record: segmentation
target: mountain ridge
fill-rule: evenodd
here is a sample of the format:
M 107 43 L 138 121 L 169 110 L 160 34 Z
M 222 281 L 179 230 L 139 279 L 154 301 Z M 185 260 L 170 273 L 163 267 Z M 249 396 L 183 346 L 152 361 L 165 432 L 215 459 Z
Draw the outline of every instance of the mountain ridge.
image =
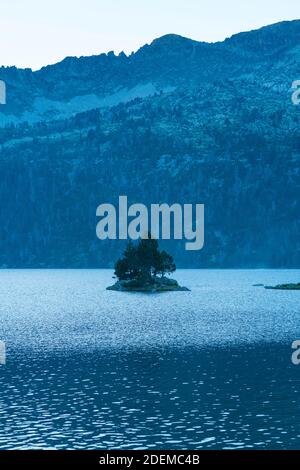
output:
M 0 78 L 6 82 L 8 98 L 6 107 L 0 107 L 0 125 L 29 121 L 34 122 L 71 116 L 81 111 L 81 103 L 71 103 L 78 97 L 87 97 L 85 110 L 114 105 L 121 102 L 186 85 L 193 86 L 199 83 L 213 80 L 214 76 L 221 75 L 225 78 L 247 75 L 247 68 L 264 67 L 270 62 L 272 56 L 288 55 L 287 51 L 292 54 L 294 48 L 300 41 L 300 19 L 289 22 L 281 22 L 258 29 L 234 35 L 221 42 L 209 43 L 196 41 L 176 34 L 168 34 L 154 40 L 130 55 L 109 53 L 85 57 L 68 57 L 56 64 L 43 67 L 39 70 L 11 68 L 0 68 Z
M 96 57 L 113 55 L 116 57 L 124 56 L 128 58 L 134 55 L 145 47 L 150 47 L 162 41 L 164 42 L 169 39 L 180 40 L 197 44 L 215 45 L 232 42 L 239 38 L 254 35 L 260 33 L 273 31 L 282 27 L 295 25 L 299 26 L 300 31 L 300 19 L 295 19 L 293 20 L 286 20 L 274 23 L 261 27 L 235 33 L 230 36 L 218 41 L 202 41 L 191 38 L 175 33 L 167 33 L 152 40 L 150 44 L 146 43 L 140 47 L 134 52 L 127 54 L 123 51 L 117 54 L 113 50 L 106 53 L 102 52 L 95 54 L 84 56 L 67 56 L 61 60 L 52 64 L 45 65 L 36 70 L 29 67 L 6 66 L 0 65 L 0 70 L 11 69 L 16 69 L 20 71 L 29 71 L 35 74 L 46 68 L 50 68 L 60 64 L 66 60 L 73 59 L 94 58 Z

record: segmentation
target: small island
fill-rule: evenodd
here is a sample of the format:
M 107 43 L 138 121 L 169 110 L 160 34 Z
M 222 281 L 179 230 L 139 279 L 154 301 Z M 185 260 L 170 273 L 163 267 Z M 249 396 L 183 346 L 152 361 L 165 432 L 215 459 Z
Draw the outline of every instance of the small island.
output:
M 295 284 L 291 283 L 293 284 L 282 284 L 275 286 L 265 286 L 265 289 L 282 290 L 300 290 L 300 283 Z
M 115 276 L 118 280 L 114 285 L 107 288 L 109 290 L 128 292 L 147 292 L 151 293 L 156 292 L 181 291 L 189 291 L 188 288 L 180 286 L 177 281 L 166 276 L 175 272 L 176 268 L 172 256 L 165 251 L 160 251 L 158 247 L 158 241 L 148 234 L 148 237 L 140 240 L 136 245 L 130 241 L 127 246 L 122 258 L 117 260 L 115 267 Z

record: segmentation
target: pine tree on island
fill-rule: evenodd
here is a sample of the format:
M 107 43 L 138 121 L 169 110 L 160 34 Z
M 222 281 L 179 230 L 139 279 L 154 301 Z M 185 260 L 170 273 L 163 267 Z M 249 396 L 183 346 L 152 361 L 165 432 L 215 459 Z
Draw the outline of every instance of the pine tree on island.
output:
M 140 239 L 135 245 L 131 240 L 128 244 L 122 258 L 118 259 L 115 265 L 115 275 L 118 280 L 115 285 L 108 288 L 108 290 L 135 291 L 152 291 L 189 290 L 178 285 L 177 281 L 166 277 L 176 271 L 176 266 L 171 255 L 164 251 L 159 250 L 158 241 L 149 233 L 147 237 Z

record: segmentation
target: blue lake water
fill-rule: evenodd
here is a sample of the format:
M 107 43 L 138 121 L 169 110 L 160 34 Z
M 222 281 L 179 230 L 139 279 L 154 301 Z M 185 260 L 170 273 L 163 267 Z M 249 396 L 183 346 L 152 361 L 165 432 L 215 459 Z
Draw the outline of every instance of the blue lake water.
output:
M 274 291 L 252 286 L 257 283 L 270 284 L 300 281 L 300 270 L 179 270 L 175 277 L 192 291 L 159 294 L 123 293 L 104 290 L 112 282 L 110 270 L 0 270 L 0 340 L 6 341 L 7 353 L 6 365 L 0 365 L 0 449 L 7 449 L 200 449 L 251 448 L 282 449 L 300 449 L 300 367 L 291 363 L 291 343 L 300 337 L 300 291 Z

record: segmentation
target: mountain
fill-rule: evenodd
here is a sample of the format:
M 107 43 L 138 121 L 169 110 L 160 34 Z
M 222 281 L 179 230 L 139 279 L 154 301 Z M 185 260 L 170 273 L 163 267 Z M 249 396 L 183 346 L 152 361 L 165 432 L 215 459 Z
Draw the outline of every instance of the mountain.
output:
M 291 22 L 285 22 L 263 28 L 261 30 L 238 34 L 220 43 L 207 44 L 170 34 L 155 40 L 128 57 L 123 53 L 117 56 L 113 52 L 90 57 L 69 57 L 57 64 L 45 67 L 35 73 L 29 69 L 21 70 L 14 67 L 0 68 L 0 78 L 6 82 L 9 96 L 7 106 L 1 112 L 0 119 L 1 123 L 26 121 L 31 122 L 68 117 L 76 113 L 99 107 L 112 106 L 139 97 L 143 98 L 161 91 L 172 91 L 181 86 L 196 86 L 216 80 L 244 78 L 251 79 L 252 75 L 270 80 L 270 85 L 276 84 L 277 66 L 286 79 L 285 68 L 288 64 L 290 71 L 297 73 L 297 61 L 299 57 L 299 20 Z M 283 57 L 287 63 L 282 62 Z
M 205 267 L 300 267 L 300 207 L 300 149 L 299 138 L 300 108 L 291 103 L 291 83 L 299 77 L 300 51 L 300 19 L 264 27 L 258 30 L 238 34 L 222 42 L 208 44 L 170 34 L 157 39 L 130 55 L 109 53 L 91 57 L 69 58 L 35 72 L 11 67 L 0 69 L 0 78 L 7 83 L 7 106 L 0 106 L 0 143 L 1 195 L 0 265 L 7 267 L 86 267 L 111 266 L 125 242 L 98 241 L 95 234 L 97 206 L 105 201 L 117 204 L 118 195 L 128 195 L 129 203 L 204 203 L 206 207 L 205 248 L 198 252 L 185 252 L 183 242 L 165 242 L 167 250 L 173 253 L 178 266 Z

